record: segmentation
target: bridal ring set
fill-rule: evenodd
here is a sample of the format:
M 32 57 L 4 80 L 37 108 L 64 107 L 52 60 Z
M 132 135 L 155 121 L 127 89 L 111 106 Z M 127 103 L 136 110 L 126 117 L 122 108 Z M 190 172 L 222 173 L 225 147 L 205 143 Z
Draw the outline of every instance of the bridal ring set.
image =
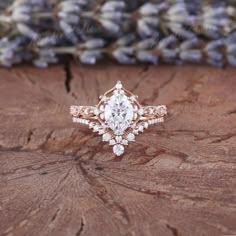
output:
M 123 88 L 122 84 L 119 80 L 114 87 L 101 96 L 98 105 L 94 106 L 71 106 L 70 111 L 73 122 L 84 124 L 89 126 L 90 129 L 102 136 L 102 140 L 109 143 L 113 148 L 114 155 L 121 156 L 124 152 L 125 146 L 135 141 L 135 136 L 141 133 L 151 125 L 163 122 L 164 121 L 164 117 L 167 113 L 167 109 L 165 105 L 153 106 L 143 106 L 139 104 L 135 95 Z

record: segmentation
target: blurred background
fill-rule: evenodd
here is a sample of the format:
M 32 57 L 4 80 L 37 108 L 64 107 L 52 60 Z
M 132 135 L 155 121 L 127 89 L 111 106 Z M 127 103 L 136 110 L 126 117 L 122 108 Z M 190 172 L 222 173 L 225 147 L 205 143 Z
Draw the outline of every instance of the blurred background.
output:
M 0 32 L 1 37 L 0 46 L 0 64 L 4 66 L 10 66 L 24 62 L 29 62 L 38 67 L 44 68 L 51 64 L 58 63 L 63 60 L 74 58 L 85 64 L 95 64 L 99 59 L 108 58 L 123 64 L 132 64 L 147 63 L 152 64 L 169 63 L 176 64 L 195 63 L 208 64 L 219 67 L 227 65 L 236 66 L 235 32 L 236 26 L 236 7 L 234 1 L 200 0 L 170 0 L 162 1 L 158 0 L 148 1 L 140 0 L 132 1 L 122 0 L 118 1 L 114 0 L 50 0 L 18 0 L 14 1 L 1 1 Z

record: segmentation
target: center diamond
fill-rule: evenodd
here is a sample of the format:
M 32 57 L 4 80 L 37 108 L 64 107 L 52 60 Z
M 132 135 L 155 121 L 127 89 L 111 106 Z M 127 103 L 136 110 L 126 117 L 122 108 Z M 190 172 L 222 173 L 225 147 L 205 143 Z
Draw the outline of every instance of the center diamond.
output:
M 133 119 L 134 113 L 134 109 L 131 103 L 126 95 L 117 93 L 110 97 L 106 104 L 104 113 L 105 117 L 105 120 L 110 128 L 118 135 L 122 135 L 124 132 L 129 126 Z

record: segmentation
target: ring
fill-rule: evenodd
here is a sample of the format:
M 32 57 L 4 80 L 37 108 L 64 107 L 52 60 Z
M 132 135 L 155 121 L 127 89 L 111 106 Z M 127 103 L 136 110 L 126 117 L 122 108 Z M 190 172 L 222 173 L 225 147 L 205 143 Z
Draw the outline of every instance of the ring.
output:
M 131 142 L 135 141 L 135 136 L 141 133 L 151 125 L 164 122 L 164 117 L 167 113 L 167 109 L 165 105 L 153 106 L 141 106 L 137 100 L 138 97 L 133 94 L 124 88 L 119 80 L 114 87 L 102 96 L 100 96 L 100 100 L 97 106 L 70 106 L 70 112 L 73 122 L 88 125 L 90 129 L 102 136 L 102 140 L 109 143 L 113 148 L 114 155 L 121 156 L 124 152 L 124 146 L 128 145 Z

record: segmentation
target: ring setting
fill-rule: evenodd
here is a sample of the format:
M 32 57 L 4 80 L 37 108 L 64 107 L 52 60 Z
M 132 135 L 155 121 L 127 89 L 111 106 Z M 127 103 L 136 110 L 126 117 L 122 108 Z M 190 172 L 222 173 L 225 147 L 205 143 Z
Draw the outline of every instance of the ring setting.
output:
M 113 151 L 116 156 L 121 156 L 124 152 L 126 147 L 130 142 L 134 142 L 137 135 L 141 133 L 151 125 L 164 122 L 164 116 L 167 115 L 167 109 L 165 105 L 153 106 L 144 106 L 140 105 L 137 99 L 138 97 L 124 88 L 119 80 L 113 88 L 100 97 L 99 103 L 95 106 L 78 106 L 72 105 L 70 108 L 70 112 L 73 122 L 88 125 L 90 129 L 102 136 L 102 140 L 109 143 L 109 145 L 113 146 Z

